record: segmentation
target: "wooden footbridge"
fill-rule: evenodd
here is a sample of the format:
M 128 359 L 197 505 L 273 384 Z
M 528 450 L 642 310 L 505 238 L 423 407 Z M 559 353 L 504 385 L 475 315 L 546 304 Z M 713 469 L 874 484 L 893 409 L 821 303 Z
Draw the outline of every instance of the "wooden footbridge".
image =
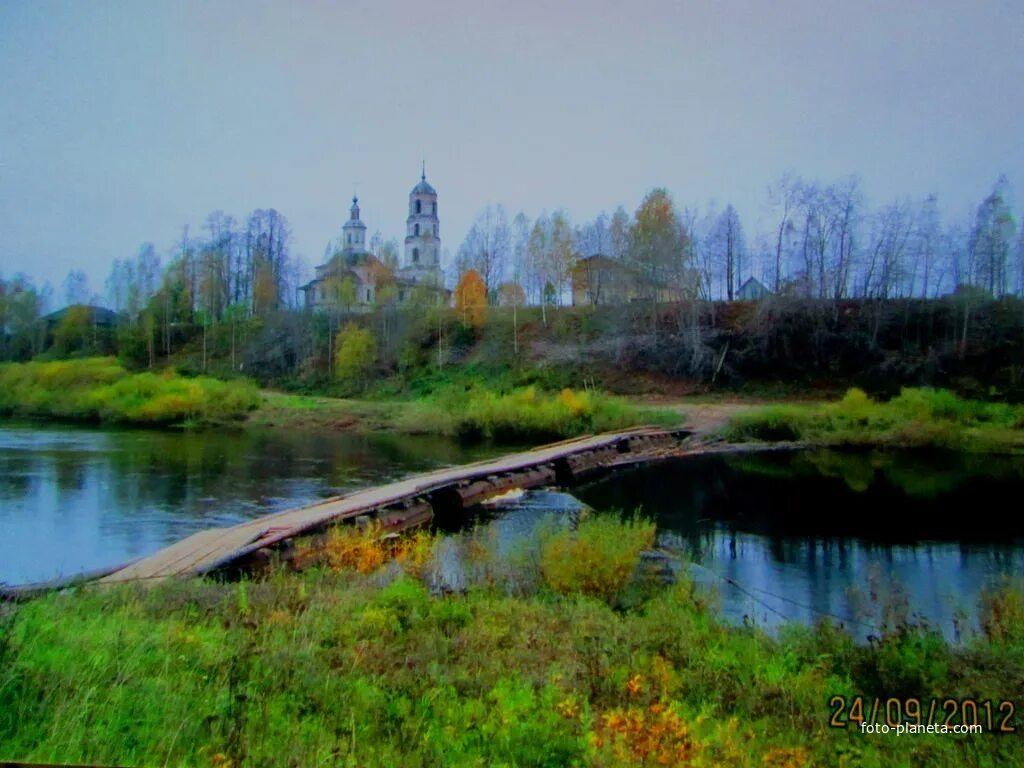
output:
M 545 486 L 569 486 L 588 476 L 615 468 L 680 454 L 689 430 L 665 430 L 653 427 L 643 427 L 569 440 L 495 459 L 434 471 L 297 508 L 279 512 L 230 527 L 205 530 L 103 576 L 98 582 L 156 581 L 168 578 L 249 571 L 277 556 L 286 556 L 295 538 L 322 535 L 331 527 L 346 522 L 376 522 L 384 532 L 399 530 L 436 520 L 457 519 L 462 511 L 492 497 L 515 488 L 527 489 Z M 16 599 L 67 583 L 8 589 L 6 597 Z
M 567 486 L 597 472 L 678 453 L 689 431 L 644 427 L 574 439 L 495 459 L 439 470 L 255 519 L 232 527 L 204 530 L 102 578 L 108 583 L 247 570 L 272 557 L 275 550 L 287 549 L 295 538 L 323 533 L 330 527 L 346 521 L 375 520 L 384 531 L 403 529 L 428 522 L 435 517 L 452 516 L 492 496 L 517 488 Z

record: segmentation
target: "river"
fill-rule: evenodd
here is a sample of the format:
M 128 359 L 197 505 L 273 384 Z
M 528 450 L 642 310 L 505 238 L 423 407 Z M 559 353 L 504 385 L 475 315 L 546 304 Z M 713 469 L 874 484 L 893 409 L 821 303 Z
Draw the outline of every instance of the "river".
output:
M 773 627 L 787 620 L 807 622 L 827 616 L 869 635 L 894 612 L 933 624 L 950 638 L 974 622 L 982 590 L 999 579 L 1024 573 L 1024 523 L 1017 500 L 1024 497 L 1024 457 L 975 456 L 934 452 L 805 452 L 692 457 L 629 470 L 562 493 L 538 490 L 494 514 L 488 525 L 508 542 L 529 534 L 538 520 L 588 506 L 650 515 L 658 522 L 658 544 L 687 561 L 695 577 L 718 588 L 722 613 L 731 620 Z M 16 585 L 128 562 L 205 527 L 226 525 L 412 473 L 498 455 L 506 451 L 498 446 L 463 447 L 445 439 L 276 430 L 188 433 L 7 424 L 0 428 L 0 581 Z
M 494 447 L 463 448 L 454 442 L 437 438 L 267 429 L 191 432 L 7 424 L 0 428 L 0 582 L 15 584 L 39 581 L 124 563 L 151 553 L 201 529 L 232 524 L 360 488 L 385 483 L 411 473 L 492 457 L 503 452 Z

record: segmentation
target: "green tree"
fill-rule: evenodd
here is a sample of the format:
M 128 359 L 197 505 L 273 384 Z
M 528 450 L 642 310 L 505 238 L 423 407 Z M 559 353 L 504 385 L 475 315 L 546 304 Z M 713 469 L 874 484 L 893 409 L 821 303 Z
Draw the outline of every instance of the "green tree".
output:
M 90 308 L 81 304 L 76 304 L 68 308 L 54 330 L 54 338 L 53 347 L 56 352 L 65 355 L 83 352 L 89 350 L 93 327 L 93 317 Z
M 3 324 L 0 328 L 0 335 L 5 335 L 4 350 L 6 359 L 26 360 L 41 352 L 43 347 L 44 325 L 40 320 L 45 302 L 45 295 L 36 289 L 28 277 L 20 273 L 15 275 L 4 284 L 3 313 Z

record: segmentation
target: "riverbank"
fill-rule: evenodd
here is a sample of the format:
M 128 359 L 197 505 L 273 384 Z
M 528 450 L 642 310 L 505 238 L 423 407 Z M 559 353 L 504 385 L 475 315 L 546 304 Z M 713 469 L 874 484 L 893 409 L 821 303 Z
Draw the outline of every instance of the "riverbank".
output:
M 720 432 L 721 438 L 735 442 L 765 442 L 796 441 L 819 446 L 916 448 L 927 447 L 982 453 L 1024 453 L 1024 406 L 964 400 L 949 391 L 923 388 L 902 390 L 899 395 L 885 402 L 872 400 L 860 389 L 851 389 L 839 402 L 811 404 L 783 404 L 751 409 L 733 416 Z
M 978 453 L 1024 453 L 1024 406 L 963 400 L 948 390 L 904 389 L 898 396 L 884 402 L 873 400 L 860 390 L 852 389 L 833 403 L 814 400 L 772 402 L 756 398 L 693 397 L 689 398 L 650 397 L 616 398 L 593 396 L 603 409 L 578 422 L 540 415 L 540 422 L 529 400 L 513 395 L 498 427 L 475 414 L 466 399 L 447 402 L 441 397 L 416 400 L 355 400 L 264 392 L 260 408 L 252 413 L 246 423 L 256 426 L 382 431 L 445 435 L 459 438 L 487 436 L 508 439 L 551 438 L 618 429 L 639 424 L 653 424 L 667 427 L 684 425 L 700 439 L 736 444 L 774 446 L 793 444 L 806 446 L 866 448 L 931 448 Z M 525 429 L 526 417 L 535 418 L 534 424 L 551 424 L 550 428 Z M 515 429 L 525 428 L 520 436 Z
M 158 426 L 207 426 L 241 420 L 258 405 L 258 391 L 252 383 L 242 380 L 228 382 L 208 377 L 185 378 L 172 371 L 130 373 L 113 358 L 86 358 L 73 360 L 0 364 L 0 416 L 49 419 L 63 421 Z
M 536 443 L 647 424 L 669 427 L 685 425 L 701 436 L 736 443 L 786 443 L 838 447 L 930 447 L 986 453 L 1024 453 L 1024 405 L 965 400 L 946 390 L 906 389 L 887 402 L 872 400 L 862 390 L 852 389 L 838 402 L 769 402 L 758 399 L 693 397 L 613 396 L 588 388 L 550 391 L 535 387 L 494 387 L 467 381 L 429 388 L 418 395 L 371 393 L 362 400 L 261 391 L 245 380 L 222 381 L 206 377 L 187 378 L 172 372 L 130 374 L 111 357 L 0 365 L 0 416 L 151 426 L 205 427 L 232 424 L 253 427 L 344 430 L 448 436 L 467 442 L 486 440 L 521 444 Z
M 253 383 L 243 380 L 223 381 L 206 377 L 187 378 L 168 370 L 161 373 L 129 373 L 112 358 L 88 358 L 73 360 L 0 365 L 0 416 L 133 425 L 203 427 L 246 421 L 253 426 L 319 427 L 390 431 L 407 434 L 438 434 L 468 440 L 491 440 L 511 442 L 537 442 L 625 428 L 648 423 L 673 427 L 681 420 L 673 411 L 636 405 L 625 398 L 611 396 L 590 389 L 547 391 L 532 386 L 498 390 L 479 385 L 450 386 L 416 397 L 357 400 L 258 392 Z
M 472 441 L 484 439 L 510 443 L 540 442 L 649 424 L 667 427 L 682 425 L 686 416 L 674 408 L 642 403 L 593 391 L 577 391 L 567 388 L 557 392 L 545 392 L 529 386 L 503 393 L 483 388 L 445 391 L 412 399 L 362 400 L 309 396 L 263 391 L 260 407 L 247 418 L 247 425 L 298 428 L 351 429 L 365 431 L 388 431 L 405 434 L 432 434 Z
M 576 534 L 551 530 L 533 549 L 501 558 L 490 540 L 469 534 L 458 549 L 468 577 L 464 593 L 435 594 L 437 540 L 423 533 L 401 542 L 336 538 L 323 561 L 298 574 L 275 573 L 264 581 L 223 584 L 195 581 L 53 595 L 0 614 L 0 759 L 184 765 L 308 765 L 329 762 L 360 765 L 565 765 L 906 766 L 1015 765 L 1024 761 L 1019 693 L 1024 682 L 1024 592 L 1013 587 L 985 596 L 981 632 L 954 648 L 924 626 L 898 617 L 868 646 L 832 625 L 786 628 L 777 639 L 750 628 L 729 627 L 715 618 L 715 597 L 682 578 L 672 586 L 635 572 L 653 533 L 651 525 L 598 516 L 584 520 Z M 946 698 L 958 701 L 948 724 L 974 723 L 974 701 L 982 729 L 1015 733 L 887 735 L 861 733 L 858 716 L 870 719 L 875 698 L 890 704 L 892 722 L 947 721 Z

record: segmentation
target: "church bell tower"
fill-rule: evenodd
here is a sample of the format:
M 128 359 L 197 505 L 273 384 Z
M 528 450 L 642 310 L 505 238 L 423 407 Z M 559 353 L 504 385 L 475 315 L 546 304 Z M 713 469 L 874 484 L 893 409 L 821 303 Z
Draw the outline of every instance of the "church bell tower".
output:
M 404 267 L 417 275 L 417 283 L 424 277 L 439 274 L 441 241 L 440 242 L 437 192 L 425 179 L 425 165 L 421 173 L 421 180 L 411 191 L 409 197 L 409 213 L 407 219 L 407 231 L 404 243 Z

